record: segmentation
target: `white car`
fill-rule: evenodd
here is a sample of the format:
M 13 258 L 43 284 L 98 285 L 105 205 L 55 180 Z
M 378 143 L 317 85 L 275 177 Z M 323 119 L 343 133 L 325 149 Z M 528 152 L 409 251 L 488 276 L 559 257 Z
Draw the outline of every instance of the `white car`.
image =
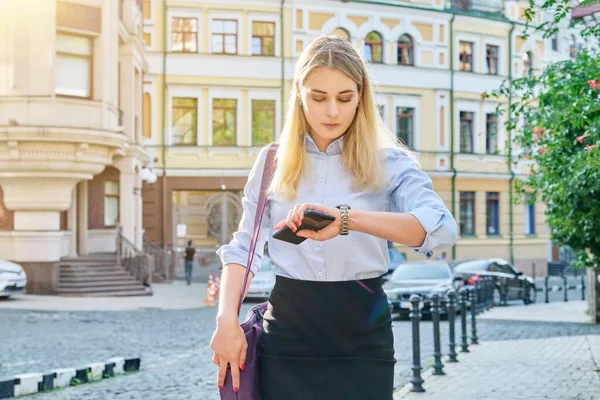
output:
M 12 295 L 24 294 L 26 291 L 27 277 L 25 272 L 20 265 L 4 260 L 0 260 L 0 297 L 8 297 Z
M 271 261 L 268 256 L 264 255 L 262 259 L 261 268 L 259 272 L 253 278 L 247 293 L 246 299 L 268 299 L 275 284 L 275 273 Z

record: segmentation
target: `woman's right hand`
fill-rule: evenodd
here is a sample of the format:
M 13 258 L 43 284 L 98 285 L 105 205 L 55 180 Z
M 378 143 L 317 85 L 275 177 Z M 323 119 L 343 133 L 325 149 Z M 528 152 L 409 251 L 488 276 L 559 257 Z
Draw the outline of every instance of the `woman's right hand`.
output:
M 210 346 L 213 351 L 213 362 L 218 365 L 218 386 L 220 390 L 223 387 L 226 375 L 228 363 L 231 367 L 232 383 L 234 391 L 238 393 L 240 386 L 240 369 L 243 371 L 245 367 L 247 348 L 247 341 L 237 318 L 234 317 L 225 319 L 219 319 L 216 329 L 211 340 Z

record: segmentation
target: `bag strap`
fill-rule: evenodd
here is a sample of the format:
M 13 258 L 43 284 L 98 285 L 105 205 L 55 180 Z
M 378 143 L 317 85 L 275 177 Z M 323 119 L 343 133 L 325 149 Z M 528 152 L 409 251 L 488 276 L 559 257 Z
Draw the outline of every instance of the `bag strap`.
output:
M 278 148 L 278 143 L 273 143 L 269 145 L 263 170 L 259 196 L 256 210 L 253 234 L 250 244 L 249 252 L 244 281 L 242 286 L 240 300 L 238 310 L 238 316 L 239 316 L 251 267 L 254 256 L 259 234 L 261 224 L 264 212 L 266 206 L 267 194 L 268 189 L 272 180 L 276 152 Z

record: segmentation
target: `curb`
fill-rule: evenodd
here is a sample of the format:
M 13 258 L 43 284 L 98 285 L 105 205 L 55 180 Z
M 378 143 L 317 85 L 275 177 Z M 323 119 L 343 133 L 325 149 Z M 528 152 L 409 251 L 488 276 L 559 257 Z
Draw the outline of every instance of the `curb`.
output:
M 139 371 L 141 362 L 140 358 L 136 358 L 126 359 L 122 357 L 114 357 L 104 362 L 90 363 L 80 368 L 64 368 L 51 370 L 43 373 L 38 372 L 21 374 L 5 378 L 0 378 L 0 399 L 15 397 L 50 391 L 56 389 L 71 386 L 77 386 L 81 384 L 99 381 L 122 373 Z

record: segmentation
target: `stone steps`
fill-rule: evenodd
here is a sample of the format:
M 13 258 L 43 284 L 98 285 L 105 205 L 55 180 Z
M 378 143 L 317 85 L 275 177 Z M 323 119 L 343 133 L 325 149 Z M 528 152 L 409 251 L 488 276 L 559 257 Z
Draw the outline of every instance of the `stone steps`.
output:
M 61 296 L 96 296 L 100 297 L 111 296 L 139 296 L 152 295 L 152 290 L 146 287 L 134 277 L 123 267 L 117 264 L 116 254 L 100 254 L 74 258 L 66 258 L 61 260 L 59 264 L 59 281 L 57 287 L 57 294 Z

